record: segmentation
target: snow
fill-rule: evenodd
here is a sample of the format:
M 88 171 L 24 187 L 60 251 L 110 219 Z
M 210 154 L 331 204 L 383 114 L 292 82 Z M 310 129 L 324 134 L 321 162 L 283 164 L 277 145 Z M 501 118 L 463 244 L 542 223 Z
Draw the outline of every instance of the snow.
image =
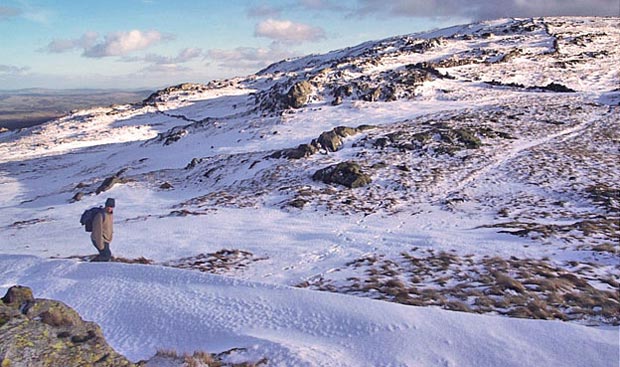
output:
M 189 352 L 196 350 L 224 351 L 241 345 L 248 349 L 246 358 L 253 361 L 269 355 L 269 366 L 411 366 L 415 365 L 480 366 L 555 366 L 610 366 L 610 357 L 617 353 L 617 330 L 586 327 L 562 322 L 522 320 L 448 312 L 437 309 L 411 307 L 348 296 L 293 288 L 181 270 L 142 265 L 77 263 L 65 260 L 46 260 L 35 257 L 5 255 L 0 258 L 0 275 L 5 287 L 10 284 L 28 284 L 39 297 L 58 299 L 72 306 L 86 319 L 99 321 L 109 342 L 131 360 L 147 359 L 163 346 Z
M 549 237 L 518 236 L 497 229 L 522 229 L 516 225 L 571 226 L 609 213 L 574 194 L 593 183 L 614 182 L 620 177 L 615 136 L 620 114 L 617 87 L 619 58 L 611 50 L 600 58 L 559 68 L 554 57 L 570 60 L 588 48 L 571 43 L 572 32 L 584 33 L 581 22 L 569 18 L 514 20 L 512 18 L 455 27 L 406 37 L 417 41 L 445 38 L 427 52 L 397 52 L 407 42 L 399 37 L 276 64 L 253 77 L 237 78 L 220 85 L 173 90 L 151 105 L 120 106 L 79 111 L 56 121 L 21 131 L 0 134 L 0 292 L 16 284 L 32 287 L 36 297 L 59 299 L 74 307 L 86 319 L 100 324 L 111 346 L 134 361 L 150 358 L 158 349 L 211 352 L 245 348 L 242 357 L 253 362 L 266 357 L 270 366 L 618 366 L 619 328 L 602 322 L 511 319 L 498 311 L 483 314 L 410 306 L 379 299 L 380 291 L 339 294 L 319 291 L 321 284 L 341 286 L 336 290 L 345 293 L 349 279 L 369 275 L 351 264 L 370 256 L 401 267 L 403 254 L 421 257 L 445 253 L 470 261 L 472 265 L 461 269 L 453 265 L 416 287 L 438 287 L 438 276 L 451 276 L 445 287 L 457 284 L 457 276 L 470 278 L 487 258 L 547 261 L 554 269 L 586 274 L 587 281 L 601 291 L 614 291 L 611 281 L 620 279 L 617 252 L 597 252 L 589 248 L 610 243 L 604 230 L 590 235 L 566 231 Z M 281 117 L 255 109 L 255 97 L 265 89 L 336 63 L 350 79 L 402 68 L 411 63 L 443 60 L 452 55 L 477 61 L 444 68 L 454 79 L 434 79 L 417 88 L 415 96 L 390 102 L 368 102 L 346 98 L 339 107 L 318 93 L 304 109 L 286 111 Z M 436 158 L 433 152 L 392 156 L 390 150 L 367 149 L 377 137 L 470 119 L 511 135 L 512 139 L 488 138 L 480 149 Z M 145 256 L 153 265 L 80 262 L 71 256 L 95 253 L 88 237 L 77 221 L 83 210 L 116 197 L 113 255 L 133 259 Z M 370 163 L 383 163 L 390 168 L 373 173 L 374 187 L 350 192 L 339 187 L 323 187 L 310 179 L 316 168 L 366 155 Z M 336 152 L 322 152 L 298 161 L 267 159 L 275 151 L 309 143 L 323 132 L 341 126 L 373 125 L 371 131 L 344 139 L 344 148 Z M 241 263 L 212 270 L 213 274 L 170 267 L 183 259 L 225 250 L 241 250 L 249 254 Z M 578 90 L 578 94 L 554 94 L 510 87 L 490 87 L 487 81 L 543 86 L 554 80 Z M 603 29 L 610 34 L 588 45 L 594 52 L 604 50 L 617 32 L 613 19 L 597 19 L 586 26 Z M 129 180 L 100 195 L 93 194 L 102 180 L 122 170 Z M 160 138 L 173 131 L 185 131 L 183 138 L 167 146 Z M 502 53 L 519 47 L 523 51 L 507 65 L 500 62 Z M 363 64 L 363 54 L 374 47 L 381 62 Z M 549 56 L 552 36 L 561 39 L 561 56 Z M 293 198 L 310 198 L 302 211 L 287 205 Z M 502 32 L 512 26 L 534 26 L 533 32 Z M 403 164 L 412 167 L 413 174 L 392 168 Z M 87 194 L 80 201 L 69 200 L 78 190 Z M 397 275 L 405 281 L 413 276 L 406 269 Z M 578 145 L 582 150 L 565 150 L 565 146 Z M 562 172 L 550 171 L 550 163 Z M 166 181 L 173 189 L 161 189 Z M 352 57 L 351 65 L 340 58 Z

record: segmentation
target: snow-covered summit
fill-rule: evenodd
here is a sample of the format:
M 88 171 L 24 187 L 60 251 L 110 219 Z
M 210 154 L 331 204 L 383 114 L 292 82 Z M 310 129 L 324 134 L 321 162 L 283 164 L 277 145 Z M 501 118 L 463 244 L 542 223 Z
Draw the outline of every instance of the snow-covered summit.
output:
M 253 75 L 203 84 L 187 83 L 160 90 L 140 104 L 87 109 L 34 128 L 0 134 L 0 235 L 1 287 L 26 282 L 39 295 L 61 299 L 101 324 L 112 344 L 132 358 L 144 358 L 159 348 L 247 348 L 282 365 L 492 365 L 496 361 L 528 366 L 529 362 L 516 357 L 537 344 L 536 359 L 552 366 L 559 355 L 539 335 L 556 335 L 569 346 L 600 338 L 602 342 L 586 343 L 574 365 L 587 361 L 600 366 L 616 364 L 620 297 L 617 241 L 619 230 L 620 54 L 618 18 L 564 17 L 560 18 L 503 19 L 368 42 L 351 48 L 279 62 Z M 72 256 L 94 252 L 77 219 L 85 208 L 103 203 L 108 196 L 118 199 L 113 254 L 126 258 L 146 258 L 151 265 L 77 264 Z M 438 358 L 446 348 L 438 342 L 415 343 L 436 325 L 443 325 L 431 339 L 459 345 L 448 358 Z M 369 319 L 366 311 L 335 319 L 320 311 L 324 305 L 338 315 L 359 310 L 402 315 L 391 324 L 387 316 Z M 165 335 L 145 337 L 143 325 L 160 323 L 160 315 L 180 315 L 165 321 Z M 149 289 L 174 292 L 181 302 L 160 302 L 148 296 Z M 514 340 L 498 349 L 479 349 L 486 342 L 497 346 L 498 335 Z M 122 300 L 100 295 L 100 289 L 125 295 Z M 406 353 L 387 345 L 399 339 Z M 420 317 L 429 322 L 416 333 Z M 212 314 L 204 317 L 199 309 L 208 307 Z M 107 290 L 106 278 L 119 285 Z M 531 324 L 513 318 L 540 319 Z M 129 297 L 135 284 L 139 299 Z M 426 310 L 413 306 L 435 306 L 441 309 Z M 484 331 L 471 325 L 492 325 Z M 469 313 L 455 316 L 446 309 Z M 356 324 L 377 327 L 358 330 Z

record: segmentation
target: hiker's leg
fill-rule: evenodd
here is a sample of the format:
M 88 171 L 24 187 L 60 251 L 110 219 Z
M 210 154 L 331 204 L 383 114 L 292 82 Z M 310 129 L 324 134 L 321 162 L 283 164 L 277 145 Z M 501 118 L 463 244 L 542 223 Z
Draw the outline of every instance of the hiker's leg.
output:
M 95 241 L 91 239 L 91 241 L 93 245 L 98 252 L 98 255 L 97 255 L 93 258 L 90 260 L 94 262 L 101 261 L 100 256 L 101 258 L 101 252 L 102 252 L 97 246 Z
M 99 257 L 100 259 L 100 261 L 110 261 L 112 256 L 110 249 L 110 244 L 106 242 L 104 242 L 104 249 L 100 251 Z
M 91 260 L 91 261 L 96 262 L 103 262 L 110 261 L 111 257 L 111 252 L 109 248 L 109 243 L 104 242 L 104 249 L 102 250 L 98 249 L 96 245 L 95 241 L 92 241 L 93 245 L 97 250 L 99 253 L 96 257 Z

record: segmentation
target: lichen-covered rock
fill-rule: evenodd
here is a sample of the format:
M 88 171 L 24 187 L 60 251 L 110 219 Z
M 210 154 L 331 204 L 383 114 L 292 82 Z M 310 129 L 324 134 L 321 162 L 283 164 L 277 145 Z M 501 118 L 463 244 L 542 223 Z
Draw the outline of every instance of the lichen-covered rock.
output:
M 312 144 L 320 148 L 324 148 L 325 150 L 334 152 L 340 149 L 343 143 L 342 138 L 343 138 L 357 134 L 359 132 L 369 128 L 366 124 L 357 128 L 353 128 L 344 126 L 339 126 L 331 130 L 323 132 L 316 140 L 313 140 Z
M 308 157 L 316 153 L 318 150 L 314 145 L 308 144 L 301 144 L 296 148 L 294 148 L 279 150 L 270 155 L 269 157 L 278 159 L 283 157 L 289 159 L 299 159 Z
M 341 138 L 334 130 L 330 130 L 322 133 L 316 141 L 323 148 L 328 151 L 334 152 L 340 149 L 343 143 Z
M 294 84 L 289 90 L 285 96 L 284 101 L 287 107 L 300 108 L 304 106 L 308 101 L 308 99 L 312 91 L 312 85 L 307 81 L 301 81 Z
M 30 289 L 26 287 L 15 286 L 11 287 L 0 303 L 0 366 L 22 367 L 31 366 L 49 367 L 62 366 L 93 366 L 112 367 L 135 366 L 131 362 L 113 350 L 107 343 L 99 326 L 95 323 L 82 320 L 78 313 L 63 303 L 58 301 L 34 298 Z
M 356 128 L 354 128 L 343 126 L 339 126 L 331 130 L 323 132 L 317 139 L 313 139 L 310 144 L 302 144 L 295 148 L 278 150 L 267 157 L 277 159 L 281 158 L 294 159 L 299 159 L 308 157 L 316 153 L 321 149 L 325 149 L 327 151 L 335 152 L 341 148 L 343 144 L 342 138 L 356 134 L 360 132 L 374 128 L 372 125 L 361 125 Z
M 3 298 L 1 299 L 4 304 L 9 307 L 22 309 L 25 305 L 34 302 L 34 297 L 31 289 L 27 287 L 17 286 L 12 286 L 7 292 Z
M 363 173 L 359 164 L 349 161 L 339 163 L 319 170 L 314 174 L 312 178 L 317 181 L 321 181 L 328 184 L 335 183 L 351 188 L 356 188 L 364 186 L 372 182 L 371 178 L 367 174 Z

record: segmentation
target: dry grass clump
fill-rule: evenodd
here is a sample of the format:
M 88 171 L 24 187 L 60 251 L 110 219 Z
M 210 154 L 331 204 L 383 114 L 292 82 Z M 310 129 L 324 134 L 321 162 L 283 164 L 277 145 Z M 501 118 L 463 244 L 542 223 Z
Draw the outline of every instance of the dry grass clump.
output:
M 525 288 L 522 283 L 517 280 L 512 278 L 506 274 L 502 273 L 498 271 L 494 271 L 492 274 L 495 279 L 495 287 L 493 288 L 498 288 L 499 294 L 503 294 L 507 290 L 513 290 L 519 293 L 525 293 Z
M 428 251 L 428 256 L 415 256 L 404 251 L 398 259 L 387 259 L 382 255 L 370 255 L 348 263 L 348 267 L 361 275 L 336 282 L 325 278 L 311 286 L 316 289 L 347 293 L 416 306 L 439 306 L 446 309 L 464 312 L 493 313 L 515 317 L 541 319 L 576 320 L 589 323 L 619 325 L 620 321 L 620 291 L 614 285 L 618 284 L 617 276 L 601 277 L 596 265 L 573 263 L 564 265 L 576 269 L 572 272 L 545 259 L 528 259 L 492 257 L 476 258 L 472 255 L 461 257 L 451 253 Z M 611 290 L 596 289 L 593 283 L 610 285 Z
M 201 254 L 164 263 L 161 265 L 179 268 L 197 270 L 203 272 L 218 274 L 222 274 L 229 273 L 245 269 L 253 263 L 259 261 L 267 259 L 263 257 L 255 257 L 251 252 L 235 249 L 223 249 L 213 253 Z

